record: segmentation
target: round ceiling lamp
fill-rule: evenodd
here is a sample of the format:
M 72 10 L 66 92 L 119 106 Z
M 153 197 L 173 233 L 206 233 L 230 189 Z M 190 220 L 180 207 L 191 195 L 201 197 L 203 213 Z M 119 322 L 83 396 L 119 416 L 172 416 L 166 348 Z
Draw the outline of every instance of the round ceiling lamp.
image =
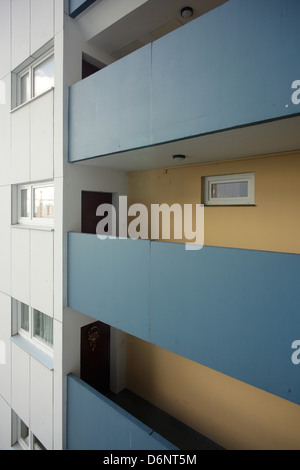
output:
M 193 13 L 193 9 L 190 7 L 183 7 L 181 10 L 181 16 L 184 18 L 188 18 L 192 17 Z

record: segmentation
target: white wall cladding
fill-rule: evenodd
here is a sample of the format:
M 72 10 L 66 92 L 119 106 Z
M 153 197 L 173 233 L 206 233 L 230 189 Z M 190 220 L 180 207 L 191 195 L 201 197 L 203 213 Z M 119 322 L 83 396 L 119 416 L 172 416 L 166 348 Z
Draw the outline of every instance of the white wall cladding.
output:
M 48 450 L 52 449 L 52 434 L 53 424 L 52 420 L 53 388 L 53 372 L 49 370 L 14 343 L 12 343 L 12 408 L 31 430 L 38 439 L 44 444 Z
M 30 155 L 31 159 L 30 166 L 30 177 L 31 181 L 35 181 L 39 180 L 48 179 L 53 177 L 53 90 L 30 103 Z
M 30 358 L 30 427 L 35 436 L 40 440 L 47 449 L 52 450 L 52 431 L 53 425 L 52 414 L 53 392 L 53 373 L 33 358 Z
M 12 231 L 12 297 L 28 305 L 30 304 L 30 285 L 29 281 L 30 277 L 30 253 L 29 249 L 30 245 L 30 230 L 14 228 Z
M 1 166 L 0 177 L 0 185 L 6 185 L 10 183 L 10 113 L 9 115 L 10 107 L 10 88 L 11 90 L 10 81 L 10 74 L 0 79 L 0 127 L 1 131 L 0 146 Z M 1 32 L 1 25 L 0 30 Z M 1 51 L 2 54 L 2 48 Z
M 0 189 L 0 221 L 1 219 L 0 228 L 0 258 L 1 262 L 0 277 L 0 291 L 7 294 L 11 294 L 11 230 L 10 226 L 11 222 L 11 190 L 10 186 L 2 186 Z
M 53 316 L 53 232 L 34 230 L 30 230 L 30 302 L 31 306 L 50 316 Z
M 10 296 L 0 293 L 0 395 L 10 404 L 11 390 L 11 356 L 10 352 L 11 344 L 9 339 L 11 335 L 11 300 Z
M 0 73 L 0 79 L 10 73 L 10 0 L 1 0 L 1 4 L 0 27 L 0 43 L 1 45 L 5 44 L 8 47 L 1 47 Z
M 31 0 L 31 41 L 30 39 L 31 53 L 37 50 L 51 39 L 54 35 L 54 0 Z
M 62 219 L 63 175 L 64 89 L 63 85 L 64 19 L 64 0 L 0 0 L 0 202 L 0 400 L 0 450 L 11 447 L 11 415 L 12 409 L 30 426 L 38 439 L 48 448 L 61 448 L 63 440 L 62 412 L 62 359 L 63 279 L 63 223 Z M 51 316 L 55 313 L 54 332 L 54 345 L 55 371 L 50 371 L 15 343 L 11 343 L 11 298 L 15 298 Z M 55 210 L 54 231 L 29 228 L 12 227 L 11 211 L 15 209 L 11 185 L 49 180 L 53 179 L 55 186 Z M 40 49 L 45 50 L 54 43 L 55 77 L 55 88 L 13 110 L 15 93 L 11 72 L 28 62 Z M 5 365 L 2 358 L 5 350 Z
M 17 414 L 24 422 L 29 427 L 29 409 L 30 379 L 29 375 L 30 367 L 30 358 L 29 354 L 24 351 L 15 344 L 13 342 L 12 346 L 12 404 L 11 402 L 12 407 Z
M 20 183 L 53 178 L 53 90 L 49 92 L 18 109 L 12 113 L 12 179 L 13 183 Z
M 29 182 L 30 177 L 30 150 L 29 141 L 30 137 L 29 116 L 29 105 L 26 105 L 11 115 L 11 138 L 12 146 L 11 144 L 12 180 L 15 183 Z
M 12 228 L 12 296 L 16 299 L 41 311 L 49 316 L 53 316 L 53 232 L 49 231 L 30 229 Z
M 11 0 L 12 16 L 12 69 L 14 69 L 46 43 L 54 36 L 55 13 L 54 12 L 54 0 Z
M 30 56 L 30 0 L 12 0 L 11 3 L 12 44 L 12 70 L 16 67 Z
M 0 424 L 1 422 L 0 431 L 0 451 L 9 449 L 11 445 L 11 409 L 4 399 L 0 397 Z

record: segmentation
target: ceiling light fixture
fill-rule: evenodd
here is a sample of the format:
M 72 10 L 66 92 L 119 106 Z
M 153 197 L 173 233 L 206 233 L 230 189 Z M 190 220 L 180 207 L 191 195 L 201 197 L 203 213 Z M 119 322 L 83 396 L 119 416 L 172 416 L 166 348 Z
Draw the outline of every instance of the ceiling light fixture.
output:
M 174 156 L 173 154 L 173 159 L 176 160 L 184 160 L 186 158 L 185 155 L 181 154 L 175 154 Z
M 193 9 L 190 7 L 185 7 L 181 9 L 181 16 L 184 18 L 190 18 L 193 14 Z

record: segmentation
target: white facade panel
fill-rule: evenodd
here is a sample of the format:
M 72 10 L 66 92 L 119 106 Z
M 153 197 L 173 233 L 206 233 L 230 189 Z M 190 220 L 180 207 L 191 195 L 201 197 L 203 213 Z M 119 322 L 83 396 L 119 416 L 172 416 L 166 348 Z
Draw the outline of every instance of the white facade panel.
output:
M 26 105 L 12 113 L 11 118 L 11 139 L 12 143 L 11 150 L 12 172 L 11 179 L 13 183 L 24 183 L 29 181 L 30 177 L 30 126 L 29 120 L 30 118 L 30 110 L 29 105 Z
M 63 238 L 62 234 L 63 230 L 63 214 L 61 201 L 63 200 L 63 178 L 55 178 L 54 183 L 55 204 L 54 207 L 54 225 L 55 229 L 53 235 L 54 239 L 53 262 L 53 272 L 54 296 L 53 300 L 54 304 L 54 317 L 61 322 L 63 321 L 63 255 L 64 257 L 63 248 Z
M 30 273 L 30 280 L 31 306 L 50 316 L 53 316 L 53 232 L 36 230 L 31 230 L 30 251 L 30 258 L 31 262 Z
M 54 335 L 54 349 L 55 353 L 54 355 L 53 390 L 54 395 L 53 398 L 53 438 L 54 440 L 53 445 L 54 449 L 61 450 L 63 446 L 62 447 L 63 437 L 63 402 L 62 398 L 63 384 L 63 378 L 62 361 L 63 353 L 62 349 L 63 333 L 63 326 L 61 322 L 54 320 L 53 324 L 54 326 L 53 337 Z
M 5 185 L 10 183 L 10 117 L 10 78 L 10 74 L 0 79 L 0 127 L 1 131 L 0 148 L 1 161 L 0 182 L 0 186 Z M 1 25 L 0 30 L 1 32 Z
M 0 67 L 0 79 L 9 73 L 10 73 L 10 0 L 1 0 L 1 5 L 0 28 L 0 42 L 1 46 Z M 7 48 L 2 46 L 7 45 Z
M 16 68 L 19 65 L 30 56 L 30 0 L 11 0 L 12 30 L 12 69 Z
M 1 262 L 0 277 L 0 291 L 7 294 L 11 294 L 11 225 L 11 190 L 10 186 L 2 186 L 0 189 L 0 221 L 1 219 L 0 228 L 0 258 Z
M 11 409 L 4 399 L 3 400 L 0 395 L 0 424 L 1 422 L 0 431 L 0 451 L 3 450 L 8 450 L 11 446 Z
M 31 181 L 35 181 L 53 178 L 53 91 L 51 91 L 33 101 L 30 105 L 30 153 L 31 173 L 30 177 Z
M 48 450 L 52 450 L 52 434 L 53 424 L 52 415 L 53 393 L 53 373 L 46 368 L 32 357 L 31 359 L 30 390 L 30 428 L 33 433 L 42 443 Z
M 30 378 L 30 358 L 29 354 L 24 351 L 16 345 L 17 344 L 12 343 L 12 408 L 16 413 L 24 422 L 29 427 L 29 416 Z
M 55 34 L 62 31 L 63 30 L 64 18 L 64 0 L 55 0 L 54 2 L 55 22 L 54 30 Z
M 54 35 L 54 0 L 31 0 L 31 53 L 33 53 L 41 47 L 50 40 L 51 40 Z
M 30 231 L 26 229 L 12 228 L 12 297 L 28 305 L 30 304 L 30 290 L 29 286 L 30 272 Z
M 9 404 L 11 397 L 11 356 L 10 351 L 11 345 L 10 341 L 11 331 L 11 298 L 4 294 L 0 293 L 0 394 Z

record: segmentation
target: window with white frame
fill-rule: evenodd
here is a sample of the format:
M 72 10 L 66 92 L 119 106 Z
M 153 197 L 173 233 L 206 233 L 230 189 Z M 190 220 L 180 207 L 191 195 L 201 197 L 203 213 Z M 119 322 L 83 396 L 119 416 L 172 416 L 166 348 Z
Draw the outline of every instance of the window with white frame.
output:
M 36 437 L 25 423 L 21 419 L 16 413 L 13 413 L 13 444 L 14 446 L 17 442 L 23 450 L 47 450 L 44 446 Z
M 17 317 L 17 330 L 20 335 L 37 347 L 49 354 L 53 354 L 53 318 L 17 300 L 15 306 Z
M 15 105 L 18 106 L 45 92 L 54 87 L 54 58 L 53 51 L 33 62 L 17 74 L 16 79 L 16 83 L 17 87 L 16 92 L 16 101 Z
M 243 174 L 237 174 L 223 175 L 204 177 L 204 205 L 254 205 L 254 173 L 245 173 Z
M 17 189 L 17 220 L 19 224 L 31 225 L 32 224 L 43 226 L 45 225 L 52 226 L 54 219 L 54 186 L 53 182 L 45 182 L 41 183 L 19 185 Z

